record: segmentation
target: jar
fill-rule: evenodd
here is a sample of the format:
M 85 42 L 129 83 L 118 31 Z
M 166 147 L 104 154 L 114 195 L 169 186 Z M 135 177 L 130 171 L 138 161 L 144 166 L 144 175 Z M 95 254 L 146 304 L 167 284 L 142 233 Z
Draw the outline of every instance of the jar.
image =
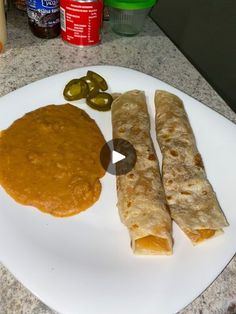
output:
M 60 34 L 60 17 L 59 4 L 59 0 L 27 0 L 26 3 L 27 5 L 28 23 L 31 30 L 34 35 L 40 38 L 50 39 L 56 37 Z
M 105 4 L 109 6 L 110 19 L 112 30 L 116 33 L 127 36 L 132 36 L 138 34 L 141 30 L 143 26 L 145 19 L 153 5 L 156 3 L 156 0 L 105 0 Z

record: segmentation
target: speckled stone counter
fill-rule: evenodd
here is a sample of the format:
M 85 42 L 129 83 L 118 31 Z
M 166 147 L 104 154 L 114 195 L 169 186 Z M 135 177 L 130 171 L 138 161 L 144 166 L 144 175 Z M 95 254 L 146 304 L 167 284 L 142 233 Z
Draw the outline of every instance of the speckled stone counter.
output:
M 109 23 L 105 23 L 102 45 L 86 49 L 81 49 L 67 45 L 59 38 L 51 40 L 38 39 L 31 34 L 28 28 L 26 16 L 22 12 L 11 10 L 8 19 L 8 43 L 6 52 L 0 56 L 0 97 L 18 88 L 37 80 L 68 70 L 83 66 L 105 64 L 124 66 L 138 70 L 158 78 L 176 87 L 206 104 L 236 123 L 236 116 L 232 111 L 172 43 L 149 18 L 146 23 L 143 31 L 139 36 L 127 38 L 116 35 L 111 32 Z M 181 314 L 194 313 L 236 313 L 236 257 L 234 257 L 225 269 L 213 283 L 193 302 L 180 312 Z M 4 266 L 0 265 L 0 314 L 24 313 L 47 314 L 55 313 L 35 297 L 14 278 Z

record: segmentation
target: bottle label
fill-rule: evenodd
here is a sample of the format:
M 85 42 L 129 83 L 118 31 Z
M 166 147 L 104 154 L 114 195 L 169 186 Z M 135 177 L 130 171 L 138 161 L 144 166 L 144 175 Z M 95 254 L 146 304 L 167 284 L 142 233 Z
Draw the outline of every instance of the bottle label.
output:
M 72 0 L 60 0 L 60 6 L 61 28 L 61 33 L 62 39 L 66 41 L 71 44 L 81 46 L 90 46 L 95 45 L 100 43 L 101 39 L 102 14 L 103 10 L 103 0 L 89 0 L 91 1 L 79 0 L 76 1 Z
M 60 22 L 59 4 L 59 0 L 27 0 L 27 11 L 30 21 L 40 27 L 51 27 Z

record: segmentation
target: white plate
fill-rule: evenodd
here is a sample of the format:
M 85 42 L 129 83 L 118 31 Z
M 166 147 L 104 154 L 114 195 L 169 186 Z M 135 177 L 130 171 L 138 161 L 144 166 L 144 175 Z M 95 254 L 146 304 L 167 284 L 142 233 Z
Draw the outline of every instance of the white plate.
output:
M 126 229 L 120 222 L 116 206 L 116 198 L 115 177 L 108 174 L 102 179 L 103 189 L 99 201 L 85 212 L 73 217 L 62 219 L 52 217 L 33 208 L 19 205 L 0 188 L 0 260 L 22 283 L 44 302 L 61 313 L 102 314 L 142 314 L 173 313 L 183 308 L 201 293 L 216 277 L 223 269 L 235 253 L 236 245 L 235 181 L 236 175 L 236 129 L 235 125 L 217 113 L 180 91 L 156 79 L 136 71 L 124 68 L 109 66 L 98 66 L 73 70 L 41 80 L 10 93 L 0 99 L 0 129 L 6 128 L 15 120 L 27 112 L 51 103 L 59 104 L 65 102 L 62 95 L 63 88 L 70 79 L 85 75 L 88 68 L 96 71 L 106 78 L 112 92 L 121 92 L 133 89 L 144 89 L 147 95 L 152 125 L 152 135 L 155 142 L 155 134 L 153 130 L 154 114 L 153 98 L 155 89 L 162 89 L 175 93 L 183 99 L 206 167 L 208 177 L 217 193 L 220 202 L 230 224 L 223 235 L 194 248 L 178 228 L 174 224 L 174 254 L 170 257 L 137 257 L 132 254 L 129 244 L 129 237 Z M 100 113 L 89 108 L 81 101 L 74 103 L 86 110 L 97 122 L 107 140 L 111 139 L 111 130 L 110 113 Z

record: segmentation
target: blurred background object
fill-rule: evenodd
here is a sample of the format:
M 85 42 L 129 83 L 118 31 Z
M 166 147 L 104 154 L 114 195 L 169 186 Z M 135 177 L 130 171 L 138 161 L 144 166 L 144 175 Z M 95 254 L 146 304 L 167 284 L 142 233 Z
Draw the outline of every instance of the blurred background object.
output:
M 7 39 L 6 19 L 5 7 L 5 3 L 4 0 L 0 0 L 0 53 L 4 52 L 5 46 Z
M 17 9 L 24 11 L 26 11 L 26 0 L 15 0 L 15 5 Z
M 106 5 L 104 5 L 103 14 L 103 20 L 105 21 L 109 21 L 109 7 Z
M 4 0 L 5 12 L 7 12 L 8 11 L 10 7 L 10 3 L 9 0 Z
M 110 20 L 112 29 L 116 33 L 122 35 L 128 36 L 132 36 L 137 34 L 141 31 L 145 21 L 146 17 L 154 4 L 156 3 L 156 0 L 106 0 L 104 4 L 108 6 Z
M 159 0 L 157 4 L 153 9 L 151 13 L 152 18 L 162 29 L 165 33 L 176 45 L 212 86 L 236 113 L 236 0 L 180 0 L 176 1 L 168 0 Z

